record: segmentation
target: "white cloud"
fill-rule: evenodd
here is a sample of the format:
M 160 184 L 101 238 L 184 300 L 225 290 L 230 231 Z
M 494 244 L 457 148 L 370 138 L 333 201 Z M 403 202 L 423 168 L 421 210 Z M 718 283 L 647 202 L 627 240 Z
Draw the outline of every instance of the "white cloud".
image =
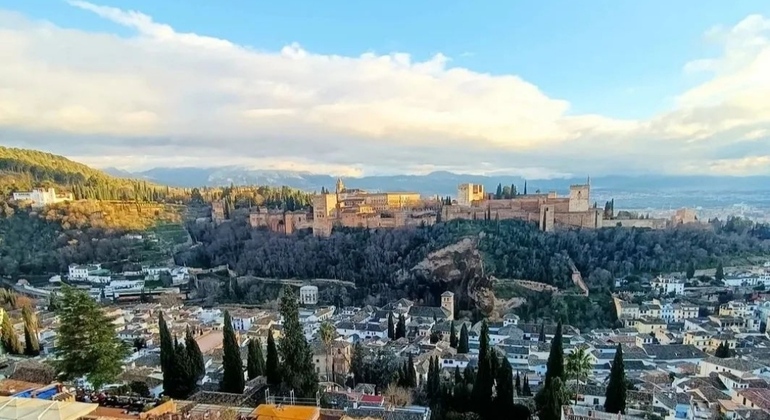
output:
M 0 11 L 0 140 L 4 142 L 53 150 L 102 166 L 138 167 L 232 164 L 347 174 L 400 172 L 442 168 L 471 173 L 499 171 L 522 174 L 681 172 L 770 173 L 770 165 L 754 164 L 770 129 L 770 20 L 754 14 L 732 27 L 711 28 L 706 37 L 723 48 L 720 56 L 695 60 L 684 65 L 684 72 L 708 72 L 710 79 L 677 96 L 675 108 L 647 120 L 619 120 L 600 115 L 573 115 L 568 101 L 549 97 L 536 86 L 514 75 L 496 76 L 450 66 L 450 59 L 440 54 L 421 62 L 404 53 L 350 57 L 314 54 L 293 43 L 276 52 L 259 51 L 216 38 L 180 32 L 141 13 L 70 0 L 69 4 L 135 31 L 128 37 L 70 29 Z M 756 140 L 741 156 L 731 156 L 728 165 L 712 154 L 746 138 Z

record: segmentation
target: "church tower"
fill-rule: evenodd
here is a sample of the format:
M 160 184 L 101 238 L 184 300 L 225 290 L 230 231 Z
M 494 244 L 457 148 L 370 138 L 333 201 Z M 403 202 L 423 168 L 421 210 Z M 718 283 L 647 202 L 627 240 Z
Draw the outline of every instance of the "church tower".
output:
M 441 296 L 441 307 L 447 311 L 449 320 L 454 320 L 454 293 L 450 291 L 444 291 Z

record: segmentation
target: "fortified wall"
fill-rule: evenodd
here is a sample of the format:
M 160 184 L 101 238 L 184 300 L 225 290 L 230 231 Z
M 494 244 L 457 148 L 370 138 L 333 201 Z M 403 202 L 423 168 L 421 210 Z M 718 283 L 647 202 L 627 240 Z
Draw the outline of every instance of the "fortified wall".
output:
M 445 221 L 458 219 L 473 220 L 500 220 L 515 219 L 536 223 L 542 231 L 552 231 L 558 226 L 581 228 L 597 228 L 617 226 L 639 227 L 661 229 L 667 227 L 667 219 L 604 219 L 604 209 L 595 208 L 590 203 L 590 183 L 571 185 L 569 195 L 562 198 L 555 192 L 517 195 L 507 199 L 495 199 L 493 195 L 484 195 L 483 185 L 461 184 L 458 188 L 458 196 L 463 198 L 449 206 L 437 201 L 421 199 L 417 192 L 368 192 L 358 189 L 347 189 L 339 179 L 334 192 L 325 191 L 312 197 L 312 211 L 299 211 L 289 212 L 258 209 L 250 214 L 249 220 L 251 227 L 266 227 L 272 231 L 290 234 L 298 230 L 312 228 L 314 235 L 329 236 L 334 227 L 366 228 L 371 229 L 431 225 L 435 223 L 438 217 Z M 679 219 L 691 219 L 695 217 L 688 213 L 680 215 Z

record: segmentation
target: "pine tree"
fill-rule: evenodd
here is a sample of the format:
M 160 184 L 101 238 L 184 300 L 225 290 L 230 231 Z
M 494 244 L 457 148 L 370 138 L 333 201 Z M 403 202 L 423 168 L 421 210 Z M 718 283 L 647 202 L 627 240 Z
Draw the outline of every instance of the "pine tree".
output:
M 59 317 L 58 341 L 55 353 L 56 367 L 63 380 L 71 380 L 84 376 L 97 390 L 104 384 L 113 382 L 122 371 L 124 358 L 130 354 L 128 346 L 119 339 L 111 321 L 105 314 L 102 309 L 86 292 L 63 286 L 61 294 L 61 305 L 57 313 Z
M 220 386 L 222 392 L 241 394 L 244 389 L 245 383 L 243 371 L 243 365 L 240 352 L 240 347 L 232 325 L 232 320 L 228 310 L 224 314 L 223 341 L 223 377 Z
M 716 269 L 715 275 L 715 279 L 719 281 L 723 281 L 725 277 L 723 265 L 720 261 Z
M 13 355 L 20 355 L 24 353 L 24 348 L 19 339 L 14 329 L 10 318 L 7 312 L 3 310 L 2 329 L 2 345 L 6 352 Z
M 282 378 L 282 383 L 287 390 L 293 390 L 298 397 L 315 397 L 318 385 L 318 377 L 312 359 L 312 351 L 304 335 L 303 328 L 299 320 L 299 312 L 297 299 L 292 288 L 288 286 L 283 289 L 280 311 L 283 319 L 283 336 L 278 347 L 282 362 L 281 374 Z
M 618 344 L 614 359 L 611 368 L 608 385 L 606 390 L 605 411 L 611 413 L 624 413 L 626 405 L 626 381 L 622 350 L 622 346 Z
M 192 333 L 188 325 L 186 329 L 185 340 L 185 347 L 187 354 L 188 360 L 191 366 L 194 377 L 196 381 L 202 379 L 205 375 L 205 363 L 204 358 L 199 346 Z
M 494 354 L 494 350 L 490 348 L 489 337 L 489 329 L 485 319 L 482 323 L 479 339 L 479 346 L 478 369 L 471 396 L 472 406 L 476 412 L 484 417 L 492 401 L 492 393 L 494 384 L 493 363 L 492 359 L 498 357 Z
M 398 322 L 396 326 L 395 333 L 395 339 L 397 339 L 402 338 L 406 336 L 406 326 L 405 319 L 403 314 L 401 314 L 400 313 Z
M 456 349 L 458 345 L 458 338 L 456 332 L 454 321 L 451 321 L 450 328 L 450 347 L 454 348 Z
M 392 340 L 395 339 L 395 328 L 393 316 L 392 312 L 391 311 L 388 315 L 388 338 Z
M 40 347 L 38 335 L 38 325 L 36 315 L 29 306 L 24 306 L 22 310 L 22 315 L 24 323 L 25 342 L 24 353 L 29 356 L 36 356 L 40 354 Z
M 248 379 L 250 380 L 260 376 L 264 375 L 264 368 L 265 363 L 262 354 L 261 344 L 259 339 L 251 339 L 248 344 L 247 365 Z
M 461 329 L 460 335 L 457 347 L 457 354 L 467 354 L 469 351 L 469 339 L 468 335 L 467 324 L 464 323 Z
M 513 412 L 514 398 L 514 389 L 512 368 L 507 358 L 503 356 L 502 361 L 499 369 L 498 369 L 496 381 L 496 395 L 493 406 L 495 414 L 494 418 L 506 418 Z
M 279 385 L 281 382 L 280 365 L 278 353 L 273 335 L 272 327 L 268 330 L 266 361 L 265 366 L 265 373 L 268 385 Z

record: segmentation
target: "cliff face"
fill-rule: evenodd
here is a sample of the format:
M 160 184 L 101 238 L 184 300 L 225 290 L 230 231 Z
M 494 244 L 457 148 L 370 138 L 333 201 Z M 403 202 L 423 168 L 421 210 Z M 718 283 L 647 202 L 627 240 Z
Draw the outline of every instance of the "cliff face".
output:
M 409 271 L 400 274 L 399 278 L 400 282 L 412 281 L 429 286 L 433 290 L 447 290 L 455 293 L 455 307 L 461 309 L 477 308 L 486 315 L 491 315 L 495 312 L 496 300 L 492 290 L 493 278 L 485 274 L 482 255 L 477 248 L 478 237 L 464 239 L 459 242 L 433 252 Z

